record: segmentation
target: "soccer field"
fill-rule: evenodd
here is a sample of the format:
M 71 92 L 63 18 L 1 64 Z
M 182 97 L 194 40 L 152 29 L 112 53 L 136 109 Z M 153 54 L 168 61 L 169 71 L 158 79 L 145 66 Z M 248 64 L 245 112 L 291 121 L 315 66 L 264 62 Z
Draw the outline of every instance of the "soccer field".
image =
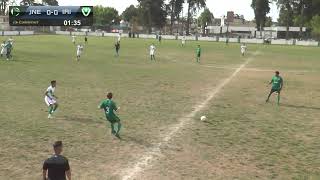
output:
M 229 44 L 210 42 L 188 42 L 186 47 L 180 47 L 180 41 L 165 40 L 160 45 L 154 40 L 130 39 L 122 39 L 120 57 L 115 57 L 114 38 L 89 37 L 89 44 L 85 46 L 80 62 L 76 61 L 76 47 L 69 36 L 28 36 L 14 38 L 13 61 L 0 61 L 0 135 L 1 139 L 0 154 L 0 180 L 32 180 L 41 178 L 41 170 L 43 161 L 52 154 L 52 143 L 57 140 L 62 140 L 64 144 L 64 155 L 69 159 L 74 179 L 89 180 L 118 179 L 235 179 L 320 179 L 320 73 L 319 48 L 290 46 L 269 46 L 248 44 L 248 54 L 243 58 L 240 53 L 240 44 Z M 121 108 L 119 115 L 122 121 L 121 141 L 111 136 L 109 125 L 106 121 L 103 112 L 97 108 L 109 90 L 114 93 L 114 99 Z M 60 105 L 54 119 L 47 119 L 47 108 L 44 102 L 44 93 L 51 80 L 57 80 L 56 94 Z M 272 96 L 271 102 L 266 104 L 265 99 L 270 90 L 267 86 L 276 69 L 284 79 L 284 86 L 280 107 L 276 103 L 276 97 Z M 157 48 L 155 63 L 149 60 L 149 45 L 154 42 Z M 195 48 L 199 43 L 202 48 L 202 60 L 200 64 L 195 63 Z M 199 121 L 202 115 L 208 116 L 205 122 Z M 81 36 L 76 39 L 84 41 Z

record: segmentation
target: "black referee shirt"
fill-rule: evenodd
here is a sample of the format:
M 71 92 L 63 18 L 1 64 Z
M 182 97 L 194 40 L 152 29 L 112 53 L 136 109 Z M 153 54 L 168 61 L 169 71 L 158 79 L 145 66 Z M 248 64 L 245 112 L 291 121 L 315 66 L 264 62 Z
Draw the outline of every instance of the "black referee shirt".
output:
M 53 156 L 49 158 L 44 162 L 43 166 L 43 170 L 48 170 L 48 180 L 66 180 L 66 176 L 65 172 L 70 170 L 68 159 L 61 155 L 53 155 Z

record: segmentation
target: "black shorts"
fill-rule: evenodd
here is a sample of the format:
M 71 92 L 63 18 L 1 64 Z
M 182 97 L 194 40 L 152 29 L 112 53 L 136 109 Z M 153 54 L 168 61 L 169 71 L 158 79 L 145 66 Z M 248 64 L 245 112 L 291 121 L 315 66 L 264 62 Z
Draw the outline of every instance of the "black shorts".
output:
M 277 92 L 275 93 L 280 93 L 282 91 L 279 89 L 271 89 L 271 93 Z

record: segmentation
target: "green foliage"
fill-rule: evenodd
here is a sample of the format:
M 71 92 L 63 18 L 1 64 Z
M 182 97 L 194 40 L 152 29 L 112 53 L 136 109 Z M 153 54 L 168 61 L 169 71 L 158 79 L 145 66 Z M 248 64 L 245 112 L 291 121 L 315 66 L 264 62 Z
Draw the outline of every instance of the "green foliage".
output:
M 198 22 L 202 28 L 203 35 L 205 35 L 205 29 L 210 22 L 211 24 L 214 18 L 213 14 L 211 12 L 208 8 L 205 8 L 204 11 L 203 11 L 198 19 Z
M 43 0 L 43 4 L 49 5 L 52 6 L 58 6 L 59 4 L 57 0 Z
M 192 16 L 200 9 L 204 8 L 206 5 L 206 0 L 187 0 L 188 6 L 188 12 L 187 23 L 187 27 L 186 34 L 189 35 L 190 33 L 190 25 Z
M 1 0 L 0 3 L 0 15 L 5 15 L 5 11 L 8 6 L 8 1 L 10 0 Z
M 199 18 L 199 22 L 201 26 L 205 26 L 210 23 L 212 23 L 212 22 L 214 18 L 213 14 L 211 12 L 208 8 L 205 8 L 203 12 L 201 14 Z
M 124 12 L 123 12 L 121 16 L 122 16 L 123 20 L 128 21 L 126 22 L 131 22 L 134 18 L 138 16 L 139 12 L 138 7 L 137 9 L 134 5 L 130 5 L 130 6 L 126 8 Z
M 20 5 L 26 5 L 24 6 L 32 5 L 34 2 L 34 0 L 21 0 L 20 3 Z
M 169 5 L 171 6 L 171 10 L 173 17 L 174 18 L 178 18 L 183 9 L 183 6 L 184 0 L 170 0 Z
M 266 25 L 266 27 L 270 27 L 274 24 L 273 23 L 272 17 L 268 16 L 270 17 L 266 17 L 265 27 Z
M 183 6 L 184 0 L 170 0 L 168 6 L 167 10 L 169 15 L 170 15 L 170 31 L 172 35 L 173 31 L 172 33 L 173 30 L 173 25 L 175 20 L 180 20 L 180 13 L 182 12 L 183 8 Z
M 260 27 L 264 27 L 266 24 L 267 19 L 267 15 L 270 11 L 269 0 L 252 0 L 252 2 L 251 7 L 253 8 L 255 16 L 255 19 L 258 30 L 260 30 Z
M 97 26 L 109 26 L 113 23 L 118 24 L 120 20 L 118 12 L 116 9 L 110 7 L 96 6 L 94 9 L 94 25 Z
M 289 10 L 284 7 L 281 7 L 278 20 L 278 24 L 281 26 L 291 26 L 293 25 L 293 21 L 294 19 L 293 17 L 292 19 L 293 15 L 292 9 L 289 9 Z
M 148 28 L 148 32 L 151 33 L 152 29 L 152 27 L 156 27 L 161 28 L 165 25 L 166 21 L 166 13 L 164 0 L 138 0 L 139 4 L 139 16 L 142 24 Z
M 320 15 L 317 15 L 313 17 L 311 21 L 312 31 L 313 36 L 317 39 L 320 40 Z

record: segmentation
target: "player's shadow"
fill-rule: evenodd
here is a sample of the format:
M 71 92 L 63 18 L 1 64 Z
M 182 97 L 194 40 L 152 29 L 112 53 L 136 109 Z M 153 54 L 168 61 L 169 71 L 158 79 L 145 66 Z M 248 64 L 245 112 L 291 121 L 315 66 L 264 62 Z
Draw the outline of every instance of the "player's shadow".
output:
M 84 117 L 70 116 L 63 116 L 62 119 L 66 121 L 71 121 L 80 123 L 89 124 L 93 124 L 93 123 L 97 124 L 101 124 L 104 122 L 100 121 L 97 121 L 93 119 L 88 117 Z
M 20 60 L 13 60 L 16 62 L 31 63 L 35 62 L 34 61 L 28 60 L 24 60 L 18 59 Z
M 316 110 L 320 110 L 320 108 L 318 107 L 311 107 L 299 105 L 295 105 L 285 104 L 281 104 L 281 106 L 291 108 L 301 109 Z
M 129 143 L 133 143 L 138 145 L 141 146 L 148 148 L 152 147 L 152 144 L 148 142 L 143 139 L 137 138 L 138 137 L 133 137 L 125 135 L 122 135 L 121 137 L 121 141 L 123 141 Z

